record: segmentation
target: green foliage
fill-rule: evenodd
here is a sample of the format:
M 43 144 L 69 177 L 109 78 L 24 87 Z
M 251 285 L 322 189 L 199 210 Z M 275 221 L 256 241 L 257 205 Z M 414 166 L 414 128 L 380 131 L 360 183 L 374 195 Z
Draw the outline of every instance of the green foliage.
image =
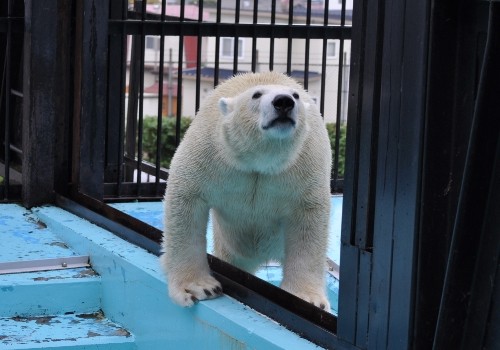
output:
M 346 138 L 346 130 L 347 128 L 345 124 L 341 124 L 339 129 L 340 129 L 339 147 L 338 162 L 338 177 L 344 177 L 345 167 L 345 160 Z M 336 127 L 336 123 L 327 123 L 326 125 L 330 140 L 331 147 L 332 151 L 332 157 L 333 165 L 335 168 L 335 147 Z
M 161 141 L 160 152 L 161 156 L 160 165 L 165 168 L 169 168 L 171 160 L 176 150 L 175 142 L 176 126 L 176 118 L 168 117 L 162 117 L 162 124 Z M 144 160 L 154 163 L 156 162 L 156 151 L 157 127 L 158 119 L 154 117 L 145 117 L 143 125 L 143 156 Z M 191 119 L 183 116 L 180 123 L 180 132 L 181 140 L 184 135 L 191 122 Z
M 168 117 L 163 117 L 162 122 L 161 145 L 161 159 L 160 163 L 162 167 L 169 168 L 171 160 L 175 151 L 175 136 L 176 118 Z M 143 127 L 143 156 L 144 160 L 154 163 L 156 162 L 156 156 L 157 118 L 151 117 L 145 117 Z M 345 169 L 345 156 L 346 134 L 346 126 L 344 123 L 340 128 L 339 152 L 338 159 L 338 176 L 343 178 Z M 335 148 L 336 126 L 334 123 L 328 123 L 326 126 L 329 136 L 331 145 L 333 161 L 335 160 Z M 191 118 L 183 117 L 180 124 L 181 134 L 181 139 L 191 123 Z

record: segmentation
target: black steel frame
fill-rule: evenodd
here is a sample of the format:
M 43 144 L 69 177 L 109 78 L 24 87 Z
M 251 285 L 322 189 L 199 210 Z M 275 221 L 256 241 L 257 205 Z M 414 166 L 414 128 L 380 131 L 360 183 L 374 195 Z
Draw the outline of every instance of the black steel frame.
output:
M 222 23 L 221 18 L 221 1 L 217 2 L 216 22 L 203 22 L 203 2 L 199 2 L 198 20 L 187 19 L 184 13 L 185 1 L 180 1 L 180 14 L 178 18 L 166 17 L 166 1 L 162 1 L 160 14 L 151 14 L 146 12 L 147 1 L 136 1 L 133 8 L 127 8 L 127 3 L 122 1 L 110 2 L 110 18 L 107 30 L 109 34 L 109 52 L 110 62 L 123 62 L 109 66 L 108 111 L 108 126 L 106 135 L 105 184 L 94 184 L 90 187 L 105 186 L 96 197 L 111 200 L 121 200 L 133 198 L 148 199 L 158 198 L 162 196 L 168 172 L 161 170 L 159 165 L 160 157 L 159 143 L 162 118 L 158 118 L 157 152 L 156 164 L 145 165 L 142 158 L 142 145 L 144 82 L 144 51 L 146 35 L 157 35 L 160 39 L 160 56 L 158 81 L 159 91 L 158 115 L 161 116 L 165 58 L 163 54 L 164 37 L 173 36 L 180 38 L 178 63 L 183 61 L 183 37 L 193 36 L 197 38 L 196 91 L 194 103 L 198 109 L 200 103 L 201 53 L 202 37 L 216 37 L 216 63 L 214 69 L 214 87 L 220 81 L 218 60 L 220 39 L 222 35 L 236 38 L 234 52 L 238 52 L 238 37 L 252 37 L 252 66 L 255 70 L 256 58 L 256 42 L 258 38 L 270 38 L 272 47 L 275 38 L 285 38 L 289 41 L 287 56 L 287 73 L 291 75 L 291 60 L 292 40 L 298 38 L 306 39 L 306 50 L 311 39 L 323 39 L 322 70 L 323 68 L 321 100 L 325 99 L 326 42 L 330 39 L 339 39 L 341 51 L 344 46 L 344 40 L 350 39 L 351 27 L 346 25 L 346 7 L 332 19 L 328 11 L 324 11 L 318 25 L 312 23 L 311 2 L 308 2 L 307 10 L 300 18 L 293 11 L 293 2 L 291 3 L 288 24 L 273 25 L 257 23 L 259 7 L 256 0 L 251 11 L 253 18 L 252 23 L 240 23 L 239 16 L 240 1 L 235 1 L 234 23 Z M 337 112 L 337 140 L 334 146 L 336 150 L 334 164 L 338 164 L 339 149 L 342 82 L 345 63 L 341 58 L 338 71 L 339 77 Z M 125 60 L 127 35 L 132 37 L 128 106 L 124 106 L 125 73 L 126 69 Z M 182 105 L 182 91 L 183 67 L 180 63 L 176 71 L 177 79 L 177 105 Z M 342 191 L 343 180 L 339 177 L 337 166 L 334 166 L 332 177 L 332 191 Z M 136 174 L 146 173 L 156 177 L 155 183 L 142 183 L 139 175 L 132 181 L 134 169 Z M 176 145 L 180 140 L 180 122 L 182 111 L 178 107 L 177 114 Z M 309 79 L 309 65 L 306 57 L 303 80 L 306 87 Z M 233 61 L 233 73 L 239 73 L 237 53 Z M 306 25 L 295 25 L 294 19 L 301 18 Z M 269 69 L 273 69 L 274 61 L 271 53 Z M 271 23 L 275 22 L 276 13 L 271 12 Z M 127 120 L 125 129 L 123 117 L 127 110 Z M 274 11 L 276 10 L 276 1 L 272 1 Z M 125 146 L 120 142 L 125 138 Z M 324 108 L 324 103 L 319 107 Z

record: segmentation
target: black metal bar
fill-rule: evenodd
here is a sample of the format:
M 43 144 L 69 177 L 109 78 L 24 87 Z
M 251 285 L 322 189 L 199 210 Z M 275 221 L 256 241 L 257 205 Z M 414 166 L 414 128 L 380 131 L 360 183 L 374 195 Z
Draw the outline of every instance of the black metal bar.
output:
M 72 133 L 72 122 L 75 96 L 73 76 L 74 72 L 74 29 L 75 23 L 74 19 L 75 3 L 66 1 L 58 4 L 57 9 L 56 39 L 57 43 L 56 54 L 58 61 L 51 63 L 58 66 L 58 71 L 54 77 L 55 90 L 54 131 L 55 138 L 52 142 L 52 146 L 54 150 L 54 191 L 63 194 L 68 193 L 68 185 L 71 181 L 71 148 L 73 136 Z M 24 95 L 22 99 L 18 99 L 19 103 L 25 103 Z M 105 89 L 102 94 L 105 95 Z
M 117 197 L 116 193 L 118 193 L 118 184 L 114 183 L 108 183 L 104 184 L 104 201 L 117 201 L 115 200 L 123 201 L 146 200 L 160 200 L 163 196 L 166 186 L 166 182 L 161 182 L 157 185 L 155 182 L 150 183 L 146 182 L 141 184 L 141 195 L 139 198 L 137 195 L 137 182 L 122 182 L 120 185 L 120 196 Z
M 257 69 L 258 52 L 257 47 L 257 37 L 254 35 L 252 38 L 252 50 L 251 67 L 251 71 L 256 73 Z M 257 24 L 258 18 L 258 1 L 254 1 L 253 13 L 252 20 L 252 24 Z
M 196 67 L 196 80 L 195 103 L 195 112 L 197 113 L 200 107 L 201 91 L 200 93 L 201 77 L 201 69 L 202 61 L 201 63 L 202 58 L 201 54 L 202 48 L 202 33 L 200 30 L 197 37 Z M 203 0 L 199 5 L 198 18 L 198 22 L 201 23 L 203 22 Z
M 216 18 L 215 45 L 215 61 L 214 66 L 215 64 L 214 71 L 214 87 L 216 87 L 219 83 L 219 74 L 220 70 L 219 66 L 220 52 L 220 41 L 221 33 L 222 31 L 220 27 L 221 25 L 221 10 L 222 12 L 221 6 L 222 0 L 217 0 Z M 204 29 L 203 31 L 206 35 L 207 33 Z
M 106 137 L 106 161 L 105 182 L 116 182 L 119 184 L 123 179 L 123 158 L 125 118 L 125 94 L 124 94 L 126 83 L 127 47 L 126 36 L 118 36 L 109 41 L 109 62 L 114 63 L 109 66 L 108 73 L 108 101 L 107 105 L 108 111 Z M 124 19 L 127 9 L 127 3 L 124 1 L 114 1 L 110 3 L 110 18 Z
M 123 92 L 120 99 L 120 116 L 122 120 L 119 125 L 118 136 L 118 163 L 119 165 L 117 171 L 117 194 L 120 195 L 120 186 L 126 175 L 126 170 L 124 166 L 124 160 L 126 149 L 126 128 L 125 123 L 128 117 L 127 110 L 125 95 Z M 122 84 L 120 90 L 122 92 L 126 90 L 127 82 L 126 83 L 127 69 L 127 52 L 130 44 L 127 36 L 123 34 L 122 44 L 123 42 L 123 53 L 121 65 L 121 80 Z M 128 8 L 128 2 L 122 1 L 122 19 L 126 19 Z M 129 101 L 131 95 L 129 85 Z M 130 69 L 130 75 L 132 72 L 132 63 Z M 131 47 L 131 53 L 134 48 Z
M 140 192 L 142 179 L 142 167 L 141 169 L 143 153 L 142 151 L 143 147 L 143 143 L 144 101 L 144 77 L 145 49 L 145 43 L 146 37 L 143 31 L 140 36 L 140 52 L 139 75 L 139 106 L 138 111 L 137 138 L 137 160 L 135 168 L 136 170 L 137 196 L 141 196 Z M 147 0 L 135 0 L 141 8 L 141 22 L 145 23 L 146 14 Z
M 159 64 L 158 95 L 158 105 L 156 141 L 155 177 L 155 181 L 158 189 L 160 180 L 161 162 L 161 155 L 162 157 L 161 149 L 162 139 L 163 103 L 163 99 L 164 93 L 163 89 L 164 81 L 164 63 L 165 37 L 163 33 L 160 36 L 160 49 Z M 166 0 L 162 0 L 161 7 L 161 16 L 160 20 L 163 22 L 165 19 L 166 4 Z M 167 86 L 167 90 L 171 88 L 170 86 Z M 169 105 L 172 101 L 168 101 Z M 172 106 L 167 107 L 172 109 Z
M 147 174 L 150 175 L 155 175 L 156 177 L 157 169 L 157 168 L 155 164 L 142 160 L 142 171 Z M 159 178 L 165 181 L 168 177 L 168 170 L 160 167 L 159 170 Z M 137 161 L 137 159 L 126 157 L 124 157 L 124 161 L 125 165 L 129 166 L 133 166 Z
M 174 26 L 172 22 L 148 21 L 142 22 L 134 20 L 110 20 L 109 25 L 110 35 L 120 35 L 124 34 L 133 35 L 140 35 L 143 29 L 145 35 L 159 35 L 163 32 L 165 35 L 174 36 L 186 35 L 195 36 L 201 31 L 206 36 L 221 37 L 220 33 L 224 33 L 224 36 L 233 37 L 247 37 L 251 38 L 255 35 L 260 38 L 285 38 L 304 39 L 309 36 L 312 39 L 321 39 L 326 35 L 330 38 L 339 38 L 342 31 L 344 39 L 351 39 L 351 27 L 347 26 L 343 27 L 330 25 L 326 27 L 319 25 L 312 25 L 307 28 L 298 25 L 288 24 L 276 24 L 272 26 L 265 24 L 242 23 L 234 24 L 229 23 L 209 22 L 198 23 L 189 21 L 175 22 Z
M 292 63 L 292 38 L 296 38 L 298 37 L 292 34 L 292 29 L 297 27 L 293 27 L 294 1 L 290 0 L 288 4 L 289 8 L 288 15 L 288 29 L 289 29 L 287 37 L 288 41 L 287 48 L 287 58 L 286 71 L 287 75 L 291 75 L 292 67 L 291 69 Z M 277 26 L 275 26 L 274 37 L 278 37 L 276 32 Z
M 325 105 L 325 99 L 326 77 L 326 73 L 325 75 L 327 64 L 326 66 L 327 56 L 327 47 L 329 39 L 325 33 L 322 44 L 322 50 L 321 69 L 322 75 L 321 73 L 320 92 L 321 90 L 320 97 L 320 103 L 319 107 L 321 115 L 324 117 Z M 326 27 L 328 24 L 328 16 L 329 0 L 325 0 L 325 7 L 323 21 L 323 25 Z
M 310 89 L 309 88 L 309 72 L 310 50 L 310 40 L 309 31 L 307 30 L 306 35 L 305 42 L 305 46 L 304 69 L 304 74 L 303 81 L 304 79 L 303 85 L 306 90 Z M 309 28 L 311 24 L 311 0 L 307 0 L 306 7 L 306 27 Z M 326 7 L 323 11 L 327 11 Z
M 274 47 L 275 43 L 274 39 L 275 37 L 274 30 L 273 29 L 270 37 L 270 46 L 269 53 L 270 51 L 269 58 L 269 69 L 271 72 L 274 68 Z M 275 25 L 276 17 L 276 1 L 278 0 L 272 0 L 271 7 L 271 28 L 274 29 Z
M 177 80 L 177 110 L 176 117 L 175 140 L 175 144 L 176 148 L 180 143 L 181 139 L 181 121 L 182 115 L 183 95 L 182 91 L 183 67 L 183 60 L 184 42 L 185 34 L 183 30 L 179 34 L 179 48 L 178 57 Z M 180 4 L 180 8 L 179 23 L 184 23 L 185 13 L 185 0 L 181 0 Z
M 341 37 L 339 41 L 339 49 L 338 58 L 339 62 L 337 74 L 338 79 L 337 88 L 337 98 L 336 121 L 336 129 L 335 127 L 336 135 L 334 145 L 334 149 L 333 172 L 332 177 L 336 184 L 339 177 L 340 139 L 341 128 L 342 106 L 343 82 L 344 74 L 343 76 L 344 58 L 344 39 L 341 32 Z M 341 27 L 345 27 L 345 10 L 346 0 L 342 0 L 341 19 Z
M 125 136 L 125 156 L 131 158 L 135 158 L 137 127 L 138 105 L 139 97 L 140 67 L 141 47 L 140 41 L 141 39 L 138 34 L 134 34 L 131 39 L 131 44 L 129 82 L 128 95 L 127 118 Z M 133 178 L 133 167 L 125 167 L 125 181 L 131 181 Z M 138 12 L 142 11 L 140 2 L 134 2 L 134 9 Z
M 239 49 L 239 38 L 240 37 L 236 36 L 232 39 L 234 39 L 233 56 L 233 74 L 237 74 L 238 70 Z M 236 27 L 239 24 L 240 20 L 240 0 L 236 0 L 235 5 L 235 16 L 234 23 Z
M 148 226 L 138 220 L 95 199 L 80 193 L 74 193 L 72 196 L 74 201 L 60 195 L 56 196 L 56 204 L 60 207 L 80 217 L 88 220 L 112 232 L 116 235 L 153 253 L 158 255 L 160 252 L 161 232 L 154 227 Z

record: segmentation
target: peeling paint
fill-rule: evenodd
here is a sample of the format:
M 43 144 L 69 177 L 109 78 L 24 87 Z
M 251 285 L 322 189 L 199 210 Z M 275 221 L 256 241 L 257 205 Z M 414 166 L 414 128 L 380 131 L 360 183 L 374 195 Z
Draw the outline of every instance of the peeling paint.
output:
M 57 246 L 65 249 L 69 249 L 68 245 L 63 242 L 59 242 L 58 241 L 50 243 L 50 246 Z
M 92 344 L 106 344 L 110 341 L 110 337 L 117 339 L 112 342 L 121 341 L 128 343 L 135 341 L 131 334 L 120 326 L 105 318 L 101 310 L 92 313 L 84 314 L 69 314 L 52 316 L 34 316 L 25 317 L 19 316 L 0 318 L 0 327 L 1 331 L 0 340 L 0 349 L 2 345 L 10 348 L 14 345 L 25 344 L 32 344 L 34 348 L 39 348 L 42 343 L 45 348 L 51 343 L 73 343 L 77 342 L 79 345 Z

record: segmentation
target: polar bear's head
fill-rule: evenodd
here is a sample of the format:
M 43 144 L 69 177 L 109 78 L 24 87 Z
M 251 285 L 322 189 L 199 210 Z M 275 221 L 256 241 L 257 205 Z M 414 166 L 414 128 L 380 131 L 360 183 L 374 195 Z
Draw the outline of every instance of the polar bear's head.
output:
M 244 168 L 253 171 L 272 172 L 278 172 L 292 163 L 296 158 L 301 148 L 309 128 L 308 123 L 310 104 L 310 99 L 306 92 L 298 86 L 272 85 L 257 85 L 249 88 L 232 97 L 223 97 L 219 99 L 219 107 L 221 115 L 224 141 L 231 150 L 233 155 Z

